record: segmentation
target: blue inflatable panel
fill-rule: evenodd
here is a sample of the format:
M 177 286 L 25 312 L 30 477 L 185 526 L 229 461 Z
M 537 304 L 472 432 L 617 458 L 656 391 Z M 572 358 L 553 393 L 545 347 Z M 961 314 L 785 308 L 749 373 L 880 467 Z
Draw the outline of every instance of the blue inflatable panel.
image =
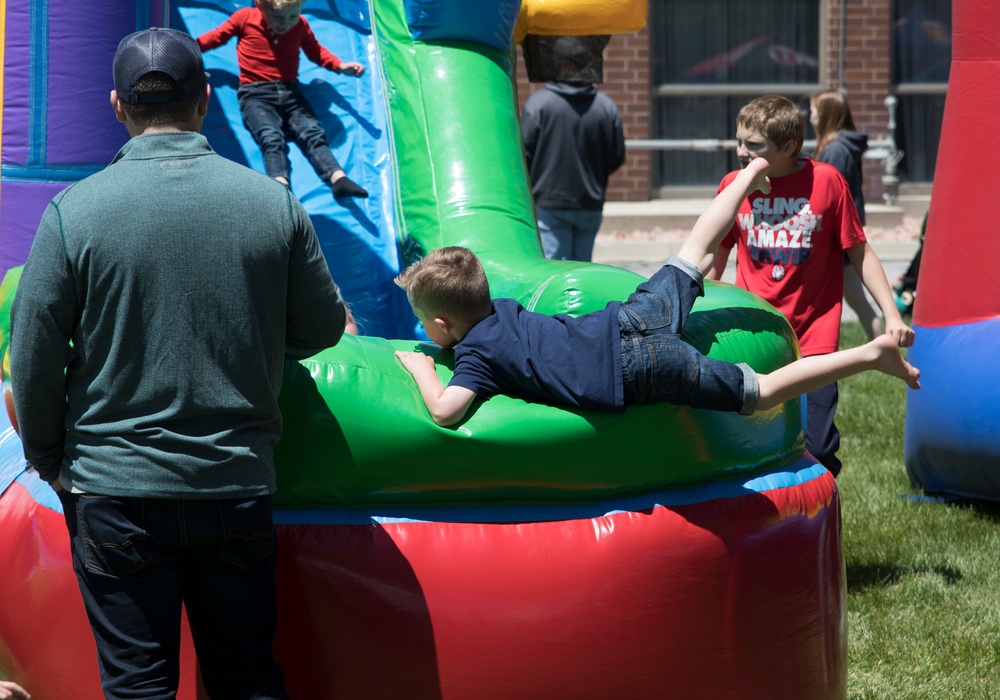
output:
M 510 48 L 514 28 L 520 8 L 520 0 L 504 0 L 474 8 L 465 0 L 406 0 L 405 5 L 408 24 L 413 38 L 423 42 L 460 40 L 482 44 L 504 51 Z
M 782 469 L 743 481 L 723 481 L 681 490 L 656 492 L 591 504 L 537 505 L 488 505 L 445 507 L 382 507 L 378 509 L 331 509 L 275 510 L 275 523 L 282 525 L 366 525 L 402 522 L 495 523 L 517 523 L 592 519 L 623 512 L 643 512 L 659 506 L 676 507 L 737 498 L 788 488 L 795 488 L 823 476 L 828 471 L 809 455 L 804 455 Z
M 904 446 L 905 465 L 912 482 L 931 493 L 947 493 L 970 498 L 1000 501 L 1000 361 L 987 349 L 1000 347 L 1000 318 L 948 327 L 915 327 L 917 338 L 907 357 L 922 373 L 920 391 L 908 391 Z
M 395 186 L 389 166 L 389 136 L 380 68 L 372 37 L 368 3 L 361 0 L 341 0 L 336 3 L 306 1 L 302 12 L 320 43 L 343 61 L 359 61 L 367 70 L 360 78 L 334 73 L 316 65 L 300 53 L 299 79 L 302 89 L 324 127 L 331 150 L 349 177 L 369 192 L 368 199 L 334 198 L 328 184 L 322 181 L 294 142 L 288 142 L 292 189 L 309 213 L 333 276 L 353 309 L 361 334 L 381 337 L 414 338 L 414 320 L 403 292 L 391 282 L 400 270 L 395 203 Z M 214 94 L 203 131 L 217 153 L 264 173 L 262 154 L 242 122 L 237 96 L 239 73 L 235 39 L 203 55 Z M 238 6 L 231 2 L 209 1 L 175 8 L 170 25 L 197 36 L 222 24 Z
M 62 507 L 55 493 L 28 464 L 23 455 L 22 444 L 19 437 L 12 427 L 7 412 L 0 407 L 0 497 L 15 482 L 20 483 L 30 494 L 37 503 L 57 512 L 62 512 Z

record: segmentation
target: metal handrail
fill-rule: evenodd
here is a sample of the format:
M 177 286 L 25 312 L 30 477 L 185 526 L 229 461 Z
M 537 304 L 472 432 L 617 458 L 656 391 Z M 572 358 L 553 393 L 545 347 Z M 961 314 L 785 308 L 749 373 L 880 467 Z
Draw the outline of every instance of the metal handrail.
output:
M 885 169 L 881 179 L 884 187 L 883 200 L 887 206 L 893 206 L 898 198 L 899 179 L 897 167 L 903 156 L 903 152 L 898 147 L 895 139 L 897 98 L 891 94 L 884 99 L 888 113 L 887 136 L 870 140 L 864 158 L 880 161 Z M 626 148 L 636 150 L 675 151 L 731 151 L 736 149 L 737 143 L 735 139 L 626 139 Z M 816 140 L 806 140 L 803 144 L 803 150 L 810 151 L 815 150 Z

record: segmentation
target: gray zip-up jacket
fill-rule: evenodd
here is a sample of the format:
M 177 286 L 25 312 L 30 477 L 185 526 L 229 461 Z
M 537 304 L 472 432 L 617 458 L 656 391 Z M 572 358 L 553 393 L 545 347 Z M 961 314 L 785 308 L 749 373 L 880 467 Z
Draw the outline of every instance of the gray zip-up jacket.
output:
M 272 450 L 282 431 L 277 401 L 285 357 L 304 358 L 338 342 L 345 326 L 345 310 L 306 212 L 287 188 L 269 178 L 215 154 L 204 137 L 192 131 L 145 134 L 129 140 L 108 167 L 59 193 L 44 212 L 11 310 L 11 378 L 25 456 L 47 482 L 59 477 L 63 487 L 96 494 L 172 498 L 239 498 L 266 495 L 276 489 Z

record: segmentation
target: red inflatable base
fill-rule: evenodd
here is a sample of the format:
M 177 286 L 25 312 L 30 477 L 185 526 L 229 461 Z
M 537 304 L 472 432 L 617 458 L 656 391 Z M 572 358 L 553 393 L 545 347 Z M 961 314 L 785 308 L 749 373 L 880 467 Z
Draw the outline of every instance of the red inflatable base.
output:
M 846 610 L 838 499 L 834 480 L 827 474 L 800 485 L 689 505 L 616 513 L 592 519 L 512 524 L 396 522 L 367 525 L 283 525 L 279 527 L 280 625 L 276 648 L 292 698 L 518 698 L 529 697 L 842 698 L 846 691 Z M 36 503 L 17 482 L 0 497 L 0 561 L 6 562 L 0 611 L 0 665 L 40 698 L 99 698 L 94 647 L 71 569 L 65 526 L 60 515 Z M 195 697 L 191 644 L 186 638 L 183 698 Z
M 0 592 L 0 667 L 7 676 L 15 679 L 31 693 L 33 700 L 98 700 L 102 698 L 95 646 L 72 565 L 68 533 L 63 515 L 38 503 L 19 482 L 14 482 L 0 496 Z M 199 699 L 195 654 L 186 621 L 182 629 L 182 682 L 177 696 L 178 700 Z
M 838 499 L 829 474 L 797 487 L 686 506 L 617 513 L 593 519 L 520 524 L 396 523 L 366 526 L 282 526 L 278 566 L 282 611 L 277 648 L 292 697 L 523 698 L 531 697 L 842 698 L 846 691 L 846 610 Z

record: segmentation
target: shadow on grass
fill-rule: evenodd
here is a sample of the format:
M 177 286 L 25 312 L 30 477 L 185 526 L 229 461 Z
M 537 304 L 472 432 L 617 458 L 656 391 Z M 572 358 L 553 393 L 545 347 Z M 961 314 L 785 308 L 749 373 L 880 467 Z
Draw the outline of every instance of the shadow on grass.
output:
M 968 498 L 952 494 L 942 493 L 925 493 L 921 494 L 909 494 L 905 497 L 914 501 L 932 502 L 970 509 L 977 517 L 994 522 L 1000 522 L 1000 502 Z
M 969 509 L 978 517 L 995 523 L 1000 521 L 1000 501 L 986 501 L 973 498 L 967 498 L 953 494 L 940 492 L 925 492 L 906 494 L 902 496 L 908 500 L 926 503 L 939 503 L 943 505 L 956 506 Z
M 941 578 L 946 585 L 953 585 L 959 582 L 963 577 L 961 571 L 953 567 L 944 565 L 902 565 L 882 563 L 873 564 L 848 565 L 846 575 L 848 591 L 855 593 L 870 588 L 878 587 L 887 588 L 900 582 L 904 577 L 913 576 L 933 575 Z
M 967 503 L 974 513 L 979 517 L 992 522 L 1000 522 L 1000 503 L 991 501 L 968 501 Z

